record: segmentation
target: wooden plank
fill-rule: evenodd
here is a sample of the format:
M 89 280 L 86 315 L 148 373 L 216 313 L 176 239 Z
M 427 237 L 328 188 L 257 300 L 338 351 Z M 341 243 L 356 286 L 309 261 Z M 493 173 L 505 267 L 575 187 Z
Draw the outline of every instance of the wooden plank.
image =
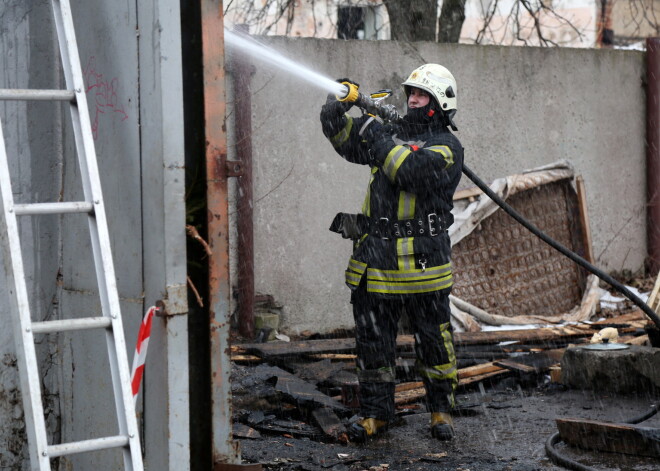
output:
M 339 361 L 350 360 L 355 360 L 358 356 L 355 354 L 344 354 L 340 353 L 336 354 L 330 353 L 323 353 L 319 354 L 309 354 L 308 357 L 312 359 L 316 359 L 320 360 L 327 359 Z
M 603 325 L 610 326 L 614 326 L 623 324 L 627 324 L 634 321 L 643 320 L 648 319 L 641 309 L 637 309 L 627 313 L 611 318 L 604 319 L 600 321 L 593 322 L 591 325 L 599 326 Z
M 346 430 L 341 421 L 331 408 L 324 407 L 312 410 L 312 416 L 317 424 L 323 431 L 328 436 L 341 441 L 347 441 Z
M 580 222 L 582 230 L 583 245 L 585 250 L 584 258 L 590 263 L 594 262 L 592 240 L 588 215 L 586 197 L 586 191 L 583 177 L 579 174 L 575 180 Z
M 460 346 L 465 345 L 490 344 L 498 343 L 504 341 L 516 341 L 526 343 L 540 343 L 552 340 L 576 338 L 591 336 L 596 331 L 582 328 L 577 328 L 573 326 L 557 326 L 559 327 L 528 329 L 492 331 L 480 332 L 459 332 L 454 335 L 456 344 Z
M 564 442 L 588 449 L 642 456 L 660 457 L 660 429 L 620 423 L 612 423 L 590 420 L 567 418 L 556 419 L 560 435 Z
M 347 409 L 335 400 L 319 391 L 313 384 L 303 380 L 292 374 L 280 368 L 271 366 L 260 365 L 255 369 L 255 373 L 261 377 L 271 379 L 275 378 L 276 382 L 274 388 L 291 402 L 302 408 L 306 408 L 313 409 L 319 407 L 329 407 L 337 411 L 343 412 Z
M 497 344 L 503 341 L 517 341 L 525 343 L 540 343 L 560 339 L 568 339 L 588 337 L 592 336 L 596 331 L 572 326 L 563 326 L 559 327 L 500 331 L 474 332 L 460 332 L 454 333 L 454 338 L 457 349 L 473 345 L 488 345 Z M 355 341 L 352 337 L 342 339 L 325 339 L 289 342 L 274 342 L 251 344 L 241 344 L 240 347 L 248 354 L 253 354 L 265 358 L 283 356 L 296 356 L 306 354 L 339 353 L 355 353 Z M 414 345 L 414 337 L 410 335 L 398 335 L 397 340 L 397 349 L 411 349 Z
M 648 323 L 649 319 L 644 312 L 639 309 L 616 317 L 606 319 L 592 323 L 591 326 L 598 331 L 605 327 L 613 327 L 617 329 L 620 335 L 626 333 L 636 333 L 641 330 L 643 330 Z
M 490 379 L 499 376 L 503 376 L 510 373 L 508 369 L 502 368 L 498 370 L 478 375 L 463 379 L 459 379 L 459 387 L 462 387 L 477 383 L 486 379 Z
M 476 365 L 458 370 L 459 383 L 459 387 L 468 385 L 503 374 L 508 373 L 507 369 L 495 365 L 491 362 L 479 365 Z M 400 405 L 409 404 L 423 399 L 425 395 L 425 390 L 422 382 L 409 382 L 405 383 L 401 383 L 395 386 L 395 404 Z
M 258 355 L 263 358 L 282 356 L 294 356 L 304 354 L 333 353 L 345 353 L 354 352 L 355 348 L 355 340 L 351 338 L 343 339 L 325 339 L 285 342 L 273 342 L 253 344 L 242 344 L 241 347 L 248 353 Z
M 480 188 L 476 187 L 472 187 L 454 192 L 453 199 L 455 201 L 462 199 L 469 199 L 472 201 L 475 197 L 479 196 L 484 193 Z
M 232 427 L 233 438 L 248 439 L 256 439 L 261 438 L 261 434 L 256 430 L 251 427 L 240 423 L 234 423 Z
M 237 354 L 232 353 L 230 356 L 231 361 L 236 363 L 243 364 L 252 364 L 261 362 L 264 360 L 260 357 L 255 355 Z
M 417 402 L 421 400 L 425 397 L 425 390 L 422 386 L 421 388 L 417 388 L 399 392 L 395 392 L 395 405 L 403 405 L 412 403 Z
M 498 372 L 503 369 L 492 362 L 487 362 L 489 363 L 480 364 L 464 368 L 458 370 L 458 375 L 459 379 L 465 379 L 484 374 L 494 372 Z
M 414 381 L 416 382 L 410 382 L 400 383 L 395 386 L 395 394 L 417 389 L 423 388 L 423 382 L 419 381 Z
M 494 364 L 522 374 L 529 373 L 542 373 L 548 371 L 551 366 L 559 364 L 563 355 L 565 349 L 553 349 L 541 352 L 518 356 L 508 359 L 495 361 Z
M 462 350 L 466 347 L 480 345 L 493 345 L 505 341 L 516 341 L 520 343 L 535 344 L 563 340 L 572 340 L 589 337 L 606 325 L 619 325 L 618 329 L 620 333 L 632 332 L 643 327 L 646 321 L 646 317 L 640 309 L 620 316 L 589 324 L 530 329 L 477 332 L 458 332 L 453 334 L 457 350 Z M 286 342 L 273 342 L 253 344 L 242 344 L 237 347 L 241 353 L 257 355 L 262 358 L 305 355 L 353 355 L 355 351 L 355 340 L 350 337 L 340 339 L 326 339 Z M 397 340 L 397 349 L 411 349 L 414 345 L 414 337 L 410 335 L 398 335 Z
M 536 373 L 537 369 L 535 367 L 516 362 L 516 361 L 508 359 L 509 360 L 499 360 L 494 362 L 496 365 L 518 373 L 523 374 L 527 374 Z
M 649 336 L 647 334 L 636 337 L 620 337 L 619 342 L 631 345 L 638 345 L 642 346 L 645 345 L 649 346 L 650 344 Z

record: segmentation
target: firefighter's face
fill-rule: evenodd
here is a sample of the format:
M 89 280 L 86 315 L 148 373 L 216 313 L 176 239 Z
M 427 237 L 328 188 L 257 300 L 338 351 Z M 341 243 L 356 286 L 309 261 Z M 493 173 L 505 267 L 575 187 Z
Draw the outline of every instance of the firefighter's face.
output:
M 408 107 L 411 109 L 416 108 L 420 108 L 426 106 L 429 102 L 430 98 L 427 92 L 418 88 L 411 87 L 409 96 L 408 97 Z

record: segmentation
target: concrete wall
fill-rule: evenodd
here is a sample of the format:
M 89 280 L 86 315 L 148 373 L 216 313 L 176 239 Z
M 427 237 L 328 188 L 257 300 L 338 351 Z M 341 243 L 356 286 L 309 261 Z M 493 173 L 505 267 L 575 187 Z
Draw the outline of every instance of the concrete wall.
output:
M 397 94 L 391 102 L 404 111 L 400 84 L 410 71 L 426 62 L 439 62 L 451 70 L 458 81 L 458 135 L 465 149 L 466 164 L 486 181 L 567 158 L 585 179 L 596 263 L 605 270 L 641 269 L 646 254 L 644 113 L 644 53 L 633 51 L 528 48 L 411 43 L 272 38 L 263 38 L 266 44 L 307 67 L 332 78 L 352 77 L 366 92 L 389 87 Z M 327 93 L 296 77 L 303 69 L 287 72 L 257 63 L 252 88 L 253 129 L 256 291 L 273 295 L 284 306 L 281 331 L 294 333 L 306 330 L 321 332 L 352 325 L 348 291 L 343 282 L 344 269 L 351 251 L 350 243 L 327 229 L 336 212 L 359 212 L 369 178 L 369 169 L 344 162 L 320 133 L 319 112 Z M 460 188 L 475 186 L 464 179 Z
M 139 403 L 146 461 L 155 469 L 188 469 L 189 460 L 187 353 L 186 282 L 185 226 L 180 25 L 179 0 L 159 0 L 145 4 L 91 0 L 72 0 L 72 8 L 103 189 L 129 357 L 132 361 L 139 326 L 147 307 L 162 299 L 173 318 L 154 318 L 148 364 Z M 91 331 L 44 336 L 37 339 L 50 444 L 69 442 L 118 434 L 104 332 Z M 22 218 L 23 254 L 27 268 L 33 320 L 100 316 L 101 310 L 86 218 L 80 215 Z M 0 102 L 0 117 L 5 135 L 17 202 L 78 201 L 83 199 L 69 110 L 65 104 Z M 0 88 L 65 89 L 51 6 L 49 0 L 9 1 L 0 5 Z M 30 469 L 11 328 L 0 329 L 0 424 L 0 469 Z M 59 459 L 61 469 L 124 469 L 120 450 L 116 449 Z M 7 303 L 0 303 L 0 316 L 5 326 L 12 325 Z M 149 394 L 151 407 L 143 407 L 144 394 Z

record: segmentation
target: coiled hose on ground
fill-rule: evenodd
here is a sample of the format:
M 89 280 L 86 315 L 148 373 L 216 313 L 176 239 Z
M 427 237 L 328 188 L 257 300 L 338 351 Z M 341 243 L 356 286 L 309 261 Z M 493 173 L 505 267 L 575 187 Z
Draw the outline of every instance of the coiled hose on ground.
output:
M 559 432 L 557 432 L 549 437 L 545 444 L 546 455 L 556 464 L 575 471 L 599 471 L 594 468 L 587 466 L 564 456 L 559 453 L 554 446 L 561 441 Z M 658 412 L 658 405 L 652 405 L 650 410 L 638 417 L 624 421 L 624 423 L 635 424 L 645 421 L 654 415 Z

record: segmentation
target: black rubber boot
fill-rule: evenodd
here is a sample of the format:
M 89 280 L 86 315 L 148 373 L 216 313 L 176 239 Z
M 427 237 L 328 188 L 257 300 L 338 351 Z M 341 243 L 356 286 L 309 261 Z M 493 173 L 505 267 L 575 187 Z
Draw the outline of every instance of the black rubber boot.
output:
M 453 439 L 455 435 L 453 425 L 453 421 L 451 415 L 448 413 L 440 412 L 436 412 L 431 414 L 431 433 L 433 437 L 439 440 L 445 441 Z
M 351 424 L 347 430 L 347 434 L 350 441 L 356 443 L 365 443 L 367 439 L 376 435 L 387 428 L 387 422 L 382 420 L 371 418 L 363 418 L 360 422 Z

